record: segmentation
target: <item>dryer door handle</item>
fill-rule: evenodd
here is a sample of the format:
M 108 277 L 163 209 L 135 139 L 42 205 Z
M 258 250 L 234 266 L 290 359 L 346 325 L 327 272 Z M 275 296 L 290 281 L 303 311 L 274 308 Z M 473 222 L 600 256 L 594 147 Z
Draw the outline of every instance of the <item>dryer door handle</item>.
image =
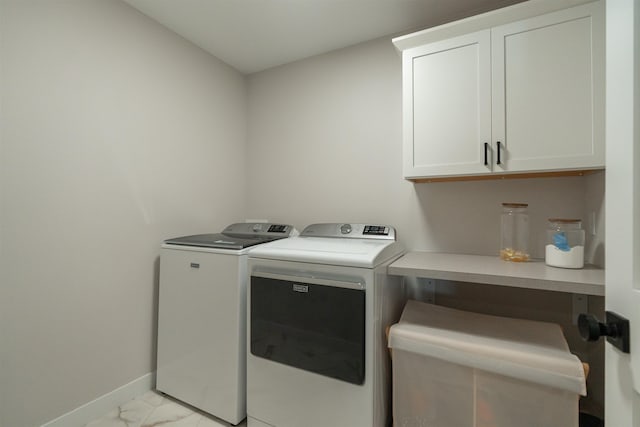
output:
M 297 283 L 302 285 L 307 284 L 311 284 L 335 287 L 358 290 L 364 290 L 365 286 L 363 282 L 358 280 L 353 281 L 349 281 L 330 279 L 309 276 L 309 277 L 266 272 L 253 272 L 251 276 Z

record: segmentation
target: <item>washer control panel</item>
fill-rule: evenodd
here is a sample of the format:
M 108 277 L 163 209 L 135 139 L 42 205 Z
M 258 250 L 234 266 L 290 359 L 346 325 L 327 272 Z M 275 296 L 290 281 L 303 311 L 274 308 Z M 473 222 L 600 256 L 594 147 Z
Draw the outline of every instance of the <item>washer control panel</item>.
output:
M 253 223 L 237 223 L 229 225 L 223 230 L 222 234 L 228 234 L 252 236 L 271 237 L 287 237 L 294 234 L 294 229 L 291 225 L 268 223 L 255 222 Z
M 272 233 L 285 233 L 288 231 L 289 227 L 288 225 L 274 224 L 273 224 L 268 227 L 267 232 Z
M 371 239 L 396 240 L 395 228 L 385 225 L 360 224 L 346 223 L 320 223 L 307 226 L 302 232 L 300 236 L 313 237 L 325 237 L 348 238 Z

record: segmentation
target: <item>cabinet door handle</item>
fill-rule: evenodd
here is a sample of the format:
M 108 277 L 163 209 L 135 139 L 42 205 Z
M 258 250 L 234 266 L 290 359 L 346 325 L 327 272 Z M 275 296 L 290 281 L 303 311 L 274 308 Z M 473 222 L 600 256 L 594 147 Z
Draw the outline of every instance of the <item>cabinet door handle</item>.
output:
M 488 149 L 489 145 L 486 141 L 484 144 L 484 164 L 485 166 L 488 165 Z
M 496 164 L 500 165 L 502 163 L 501 160 L 501 142 L 499 141 L 497 141 L 497 160 Z

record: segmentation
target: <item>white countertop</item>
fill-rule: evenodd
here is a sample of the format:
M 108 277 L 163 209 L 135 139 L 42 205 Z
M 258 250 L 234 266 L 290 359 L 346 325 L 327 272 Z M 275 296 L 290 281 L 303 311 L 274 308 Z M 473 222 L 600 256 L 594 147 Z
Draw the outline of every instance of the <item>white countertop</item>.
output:
M 486 284 L 591 295 L 604 296 L 605 292 L 605 270 L 587 265 L 582 269 L 566 269 L 547 266 L 542 259 L 522 263 L 503 261 L 497 256 L 487 256 L 452 254 L 433 252 L 409 252 L 391 264 L 388 268 L 388 273 L 392 275 L 407 276 Z

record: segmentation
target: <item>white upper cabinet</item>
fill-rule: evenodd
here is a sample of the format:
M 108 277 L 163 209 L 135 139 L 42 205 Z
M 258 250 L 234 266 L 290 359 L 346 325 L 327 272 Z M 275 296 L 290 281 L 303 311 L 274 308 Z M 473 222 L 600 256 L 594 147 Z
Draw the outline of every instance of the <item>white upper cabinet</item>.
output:
M 602 1 L 544 14 L 499 25 L 494 24 L 519 15 L 534 14 L 526 7 L 516 6 L 462 21 L 444 26 L 416 34 L 412 42 L 412 35 L 393 40 L 403 50 L 403 124 L 404 176 L 409 179 L 583 170 L 604 168 L 604 10 Z M 450 35 L 467 28 L 481 28 L 486 21 L 487 27 L 480 30 L 444 38 L 441 34 Z
M 404 150 L 409 156 L 405 159 L 413 172 L 422 175 L 481 174 L 492 170 L 489 157 L 484 163 L 485 154 L 483 141 L 487 143 L 487 157 L 489 153 L 488 146 L 491 140 L 490 51 L 491 47 L 490 30 L 474 33 L 430 44 L 415 49 L 409 66 L 404 67 L 404 79 L 411 87 L 409 96 L 404 96 L 403 120 L 405 132 L 409 131 L 411 137 L 404 139 Z
M 499 170 L 519 171 L 588 169 L 604 167 L 604 39 L 603 3 L 596 3 L 545 15 L 492 29 L 492 120 L 493 140 L 504 142 Z

